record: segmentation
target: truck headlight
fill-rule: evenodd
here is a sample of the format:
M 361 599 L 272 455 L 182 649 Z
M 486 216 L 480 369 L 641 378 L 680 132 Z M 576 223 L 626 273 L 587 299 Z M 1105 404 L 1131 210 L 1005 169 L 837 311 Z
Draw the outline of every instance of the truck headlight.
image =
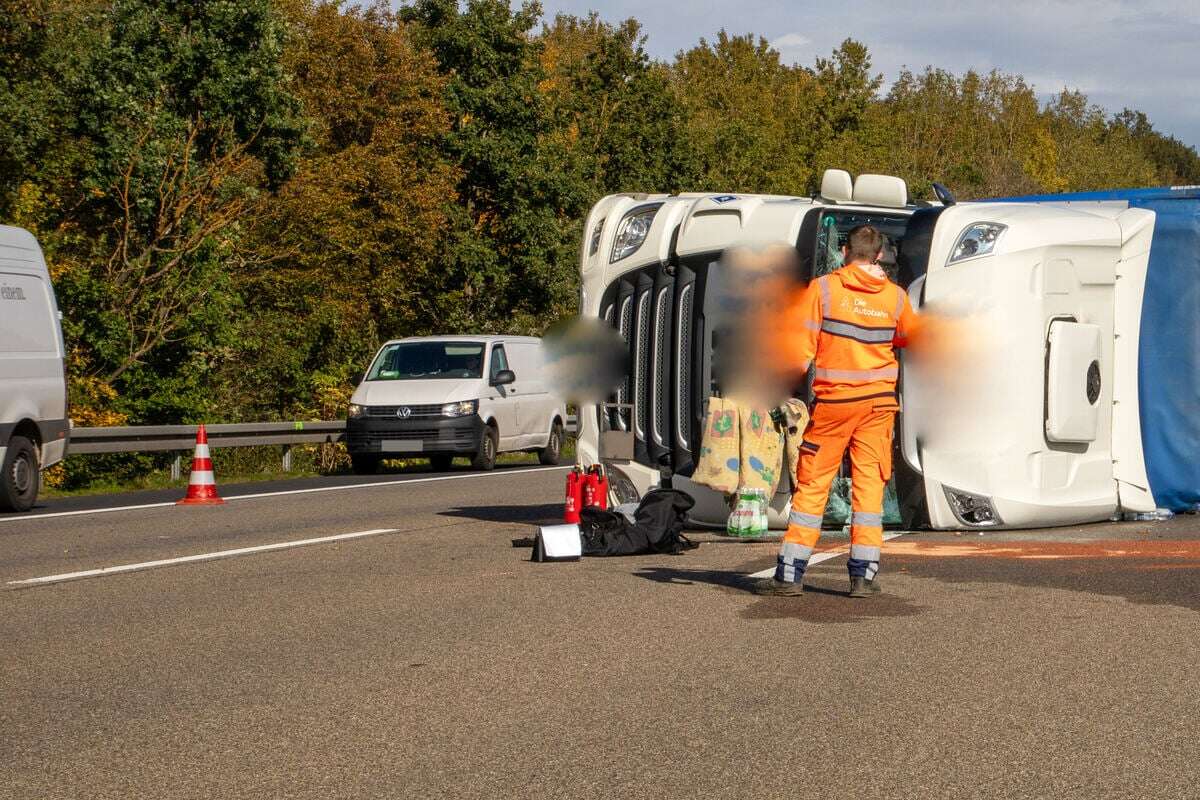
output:
M 363 415 L 365 411 L 365 406 L 352 403 L 348 405 L 348 418 L 357 418 Z
M 605 463 L 605 468 L 609 479 L 610 491 L 616 500 L 618 505 L 637 502 L 641 499 L 633 482 L 623 471 L 609 463 Z
M 1006 226 L 998 223 L 975 223 L 965 229 L 960 235 L 954 247 L 948 260 L 947 265 L 971 258 L 991 255 L 1001 234 L 1006 230 Z
M 652 222 L 661 204 L 636 208 L 627 214 L 621 221 L 616 232 L 610 263 L 615 262 L 632 254 L 643 244 L 651 227 Z
M 478 406 L 478 400 L 469 400 L 445 404 L 442 408 L 442 415 L 449 417 L 458 417 L 467 416 L 476 413 Z
M 990 498 L 944 486 L 944 491 L 951 509 L 960 524 L 972 527 L 995 527 L 1003 524 Z

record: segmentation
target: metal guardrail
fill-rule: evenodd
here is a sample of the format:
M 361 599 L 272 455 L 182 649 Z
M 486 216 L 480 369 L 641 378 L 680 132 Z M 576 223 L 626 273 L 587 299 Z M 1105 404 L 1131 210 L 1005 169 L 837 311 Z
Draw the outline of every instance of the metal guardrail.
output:
M 166 425 L 162 426 L 95 427 L 75 427 L 71 429 L 69 448 L 70 454 L 92 454 L 189 450 L 194 446 L 198 425 Z M 221 424 L 205 425 L 209 443 L 211 448 L 332 443 L 344 440 L 346 423 L 342 420 L 329 421 L 307 421 Z M 576 415 L 569 415 L 567 422 L 567 431 L 575 432 L 577 424 Z
M 261 446 L 282 446 L 282 469 L 286 472 L 291 470 L 291 445 L 335 443 L 345 438 L 346 421 L 332 421 L 214 424 L 205 426 L 210 448 Z M 188 451 L 194 447 L 198 425 L 165 425 L 160 426 L 94 427 L 76 427 L 71 429 L 68 450 L 69 455 L 141 452 Z M 182 476 L 182 455 L 176 455 L 171 466 L 171 478 L 177 480 Z
M 75 427 L 70 432 L 69 454 L 91 454 L 188 450 L 195 445 L 197 425 L 168 425 L 164 426 L 98 427 Z M 346 422 L 336 421 L 215 424 L 205 426 L 211 448 L 324 443 L 333 443 L 344 439 Z
M 291 446 L 301 444 L 330 444 L 345 440 L 346 421 L 342 420 L 219 424 L 205 425 L 210 448 L 262 446 L 283 446 L 282 465 L 285 472 L 291 468 Z M 159 426 L 93 427 L 73 427 L 70 432 L 68 454 L 77 455 L 146 452 L 190 451 L 195 444 L 198 425 L 165 425 Z M 182 470 L 181 457 L 177 456 L 172 465 L 172 478 L 179 479 Z M 567 431 L 575 432 L 578 427 L 576 415 L 568 415 Z

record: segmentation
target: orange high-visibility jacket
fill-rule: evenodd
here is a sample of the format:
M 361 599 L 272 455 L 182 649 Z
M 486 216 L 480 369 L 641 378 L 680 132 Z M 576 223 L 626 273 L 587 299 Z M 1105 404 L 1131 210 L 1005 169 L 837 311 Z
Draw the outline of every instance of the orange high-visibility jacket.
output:
M 916 329 L 917 319 L 904 290 L 885 278 L 874 277 L 859 266 L 851 264 L 812 281 L 804 291 L 792 323 L 799 327 L 796 352 L 803 370 L 815 359 L 814 394 L 818 400 L 843 401 L 894 396 L 899 369 L 894 348 L 906 346 L 908 336 Z

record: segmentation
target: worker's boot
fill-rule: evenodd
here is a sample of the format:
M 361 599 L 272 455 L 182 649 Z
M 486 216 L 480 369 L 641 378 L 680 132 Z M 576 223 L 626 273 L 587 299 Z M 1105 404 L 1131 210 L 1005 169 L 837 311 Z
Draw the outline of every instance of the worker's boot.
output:
M 881 587 L 877 580 L 869 579 L 864 576 L 850 576 L 851 588 L 848 596 L 852 598 L 866 598 L 874 596 L 881 592 Z
M 803 583 L 780 581 L 773 577 L 765 577 L 754 580 L 751 585 L 751 589 L 755 594 L 775 596 L 803 596 Z

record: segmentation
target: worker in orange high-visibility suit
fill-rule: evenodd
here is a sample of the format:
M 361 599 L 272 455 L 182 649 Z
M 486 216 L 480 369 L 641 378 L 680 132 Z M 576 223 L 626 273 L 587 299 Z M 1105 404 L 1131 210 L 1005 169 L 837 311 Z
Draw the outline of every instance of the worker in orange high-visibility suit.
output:
M 884 239 L 876 228 L 864 224 L 851 230 L 843 250 L 844 266 L 808 284 L 788 322 L 798 369 L 807 370 L 810 362 L 815 364 L 813 387 L 814 401 L 810 423 L 804 434 L 790 516 L 774 576 L 756 580 L 754 590 L 764 594 L 799 595 L 808 561 L 817 543 L 831 484 L 848 445 L 852 464 L 852 513 L 849 567 L 852 597 L 867 597 L 880 591 L 876 578 L 883 538 L 882 509 L 885 486 L 891 473 L 898 364 L 894 348 L 905 344 L 917 321 L 905 291 L 888 279 L 878 263 Z

